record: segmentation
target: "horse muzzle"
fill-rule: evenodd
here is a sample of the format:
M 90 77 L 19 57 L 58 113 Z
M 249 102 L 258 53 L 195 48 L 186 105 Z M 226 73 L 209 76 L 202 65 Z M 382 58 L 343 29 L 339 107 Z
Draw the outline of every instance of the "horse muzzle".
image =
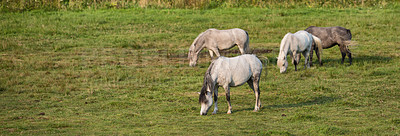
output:
M 192 63 L 192 62 L 188 65 L 191 67 L 197 66 L 196 65 L 196 63 Z

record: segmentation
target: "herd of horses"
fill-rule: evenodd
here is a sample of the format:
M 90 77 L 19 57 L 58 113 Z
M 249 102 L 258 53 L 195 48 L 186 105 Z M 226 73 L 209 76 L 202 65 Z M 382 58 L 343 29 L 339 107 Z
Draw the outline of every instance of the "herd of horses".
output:
M 190 66 L 196 66 L 201 49 L 208 48 L 212 61 L 206 72 L 205 71 L 203 86 L 200 92 L 199 98 L 199 102 L 201 105 L 200 115 L 206 115 L 214 101 L 214 109 L 213 114 L 216 114 L 218 110 L 217 104 L 218 96 L 218 87 L 220 86 L 224 88 L 228 105 L 228 109 L 227 114 L 231 114 L 232 110 L 230 99 L 230 87 L 240 86 L 248 82 L 248 84 L 255 94 L 256 99 L 254 111 L 258 111 L 261 107 L 260 98 L 259 81 L 261 76 L 263 64 L 255 55 L 249 54 L 249 36 L 247 31 L 237 28 L 225 30 L 209 29 L 199 34 L 189 48 L 188 57 Z M 287 55 L 290 55 L 292 59 L 292 63 L 295 67 L 296 72 L 302 54 L 305 58 L 305 68 L 309 68 L 312 64 L 313 51 L 315 51 L 320 64 L 322 67 L 322 50 L 338 45 L 342 56 L 341 61 L 342 65 L 347 54 L 351 66 L 352 60 L 351 53 L 347 46 L 351 44 L 352 36 L 350 30 L 339 26 L 333 27 L 319 27 L 311 26 L 306 29 L 293 33 L 287 33 L 281 41 L 279 54 L 277 58 L 277 65 L 280 69 L 280 73 L 285 73 L 288 66 Z M 242 55 L 230 58 L 220 56 L 219 51 L 229 49 L 235 46 L 237 45 Z M 218 57 L 214 59 L 214 53 Z

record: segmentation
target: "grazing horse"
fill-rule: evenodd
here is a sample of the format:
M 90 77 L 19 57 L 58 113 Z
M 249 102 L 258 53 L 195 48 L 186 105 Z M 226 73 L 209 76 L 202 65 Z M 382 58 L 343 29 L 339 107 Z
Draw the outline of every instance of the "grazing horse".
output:
M 352 44 L 351 43 L 352 34 L 351 34 L 350 30 L 339 26 L 333 27 L 319 27 L 311 26 L 304 30 L 306 31 L 317 37 L 321 39 L 323 49 L 325 49 L 330 48 L 336 45 L 338 45 L 340 49 L 342 57 L 342 58 L 341 62 L 343 65 L 346 54 L 348 55 L 350 66 L 352 63 L 352 59 L 350 50 L 348 49 L 348 45 Z M 313 50 L 311 50 L 310 63 L 312 62 Z M 317 51 L 316 54 L 319 60 L 319 55 Z M 322 61 L 319 61 L 321 66 L 322 65 Z
M 189 49 L 188 56 L 189 61 L 190 61 L 189 65 L 191 66 L 195 66 L 197 62 L 199 53 L 203 48 L 207 48 L 211 57 L 212 59 L 213 57 L 213 51 L 218 57 L 220 56 L 219 51 L 220 50 L 224 50 L 229 49 L 236 45 L 237 45 L 241 53 L 241 54 L 245 54 L 247 52 L 249 45 L 249 37 L 247 32 L 243 30 L 238 28 L 234 28 L 234 29 L 223 30 L 211 29 L 206 30 L 206 31 L 199 34 L 192 44 Z
M 213 114 L 216 114 L 218 110 L 217 106 L 218 94 L 218 87 L 221 86 L 225 89 L 226 97 L 228 104 L 228 109 L 227 114 L 231 114 L 232 110 L 230 99 L 230 87 L 240 86 L 247 82 L 248 84 L 255 94 L 256 100 L 254 111 L 258 111 L 261 107 L 260 98 L 259 81 L 261 76 L 262 68 L 262 64 L 260 60 L 254 55 L 248 54 L 243 55 L 231 58 L 227 58 L 222 56 L 213 61 L 212 62 L 205 73 L 203 85 L 199 97 L 199 103 L 201 104 L 201 108 L 200 115 L 206 115 L 213 103 L 213 95 L 214 97 L 215 105 L 214 109 Z
M 310 53 L 311 47 L 315 43 L 319 49 L 319 54 L 322 54 L 322 47 L 320 39 L 305 31 L 299 31 L 294 34 L 290 33 L 287 33 L 282 40 L 280 46 L 280 51 L 279 55 L 277 59 L 277 65 L 280 69 L 280 73 L 284 73 L 287 69 L 288 64 L 287 59 L 287 53 L 288 55 L 289 53 L 292 58 L 292 62 L 295 66 L 295 71 L 297 71 L 297 66 L 299 63 L 301 53 L 305 58 L 305 67 L 309 68 L 310 66 L 308 62 L 308 57 Z

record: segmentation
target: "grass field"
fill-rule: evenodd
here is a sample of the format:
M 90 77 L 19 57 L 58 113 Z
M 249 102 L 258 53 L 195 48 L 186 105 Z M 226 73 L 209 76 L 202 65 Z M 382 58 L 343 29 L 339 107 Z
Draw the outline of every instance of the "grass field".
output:
M 283 9 L 239 8 L 219 8 L 207 10 L 175 9 L 145 9 L 136 8 L 113 10 L 56 11 L 52 12 L 34 11 L 18 13 L 1 13 L 0 62 L 0 135 L 171 135 L 400 135 L 400 49 L 399 27 L 400 8 L 360 8 L 338 9 L 306 8 Z M 252 112 L 254 104 L 254 95 L 247 85 L 231 89 L 232 114 L 226 115 L 227 106 L 222 87 L 220 88 L 219 111 L 218 115 L 199 116 L 198 93 L 201 89 L 203 76 L 210 62 L 207 51 L 203 51 L 197 67 L 189 67 L 187 57 L 188 48 L 197 35 L 208 28 L 226 29 L 231 28 L 241 28 L 249 32 L 250 38 L 250 49 L 255 51 L 258 57 L 269 57 L 269 62 L 264 70 L 269 74 L 263 73 L 260 84 L 262 109 L 258 112 Z M 323 51 L 324 66 L 315 65 L 309 69 L 300 68 L 296 73 L 291 63 L 286 74 L 280 74 L 276 64 L 281 38 L 288 32 L 303 30 L 311 25 L 318 26 L 342 26 L 352 30 L 353 40 L 358 42 L 358 46 L 349 47 L 353 54 L 353 65 L 349 66 L 347 57 L 344 65 L 340 64 L 341 55 L 338 46 Z M 236 56 L 237 54 L 225 51 L 225 56 Z M 304 56 L 299 64 L 304 65 Z

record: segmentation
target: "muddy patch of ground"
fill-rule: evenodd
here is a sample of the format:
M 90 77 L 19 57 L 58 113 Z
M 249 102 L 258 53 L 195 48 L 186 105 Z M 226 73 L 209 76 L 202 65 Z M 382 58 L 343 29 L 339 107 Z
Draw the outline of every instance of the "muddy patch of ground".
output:
M 187 58 L 188 56 L 187 52 L 180 52 L 169 50 L 159 50 L 157 51 L 160 56 L 169 58 L 173 59 L 174 58 Z M 240 55 L 240 51 L 238 50 L 222 50 L 224 51 L 220 51 L 221 56 L 235 56 Z M 260 55 L 267 53 L 271 53 L 272 51 L 272 49 L 252 49 L 249 54 L 253 54 Z M 202 51 L 201 53 L 200 51 L 199 57 L 201 58 L 205 57 L 209 57 L 209 55 L 208 51 Z

